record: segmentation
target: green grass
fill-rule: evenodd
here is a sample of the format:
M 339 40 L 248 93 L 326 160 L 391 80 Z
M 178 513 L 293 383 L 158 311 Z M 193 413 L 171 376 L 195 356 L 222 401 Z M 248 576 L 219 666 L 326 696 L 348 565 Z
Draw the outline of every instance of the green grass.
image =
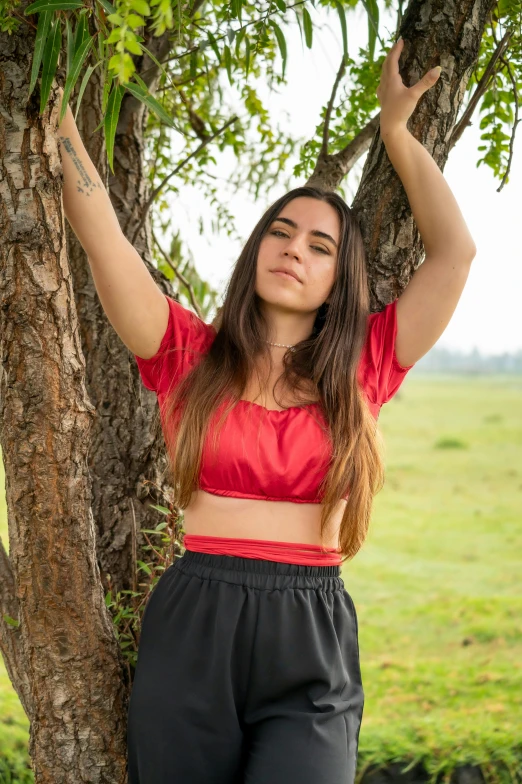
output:
M 386 477 L 384 489 L 376 496 L 369 536 L 360 553 L 343 568 L 343 579 L 358 611 L 361 666 L 366 698 L 360 738 L 360 763 L 419 759 L 430 772 L 449 771 L 463 762 L 486 765 L 491 778 L 515 779 L 515 770 L 522 779 L 522 377 L 408 377 L 396 398 L 383 407 L 379 420 L 386 444 Z
M 427 377 L 409 375 L 396 398 L 382 408 L 379 423 L 386 442 L 386 482 L 376 499 L 368 540 L 355 559 L 344 566 L 343 579 L 357 609 L 363 683 L 366 697 L 359 749 L 359 764 L 420 760 L 431 773 L 447 773 L 462 763 L 480 764 L 489 781 L 522 781 L 522 377 Z M 28 724 L 0 660 L 0 759 L 27 746 Z M 0 496 L 0 534 L 7 545 L 7 527 L 4 498 Z

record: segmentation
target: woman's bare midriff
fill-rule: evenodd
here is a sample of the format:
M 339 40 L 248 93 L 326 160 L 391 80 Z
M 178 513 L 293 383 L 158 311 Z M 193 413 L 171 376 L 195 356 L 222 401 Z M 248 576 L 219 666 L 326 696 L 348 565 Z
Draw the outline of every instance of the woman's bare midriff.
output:
M 199 489 L 193 495 L 190 504 L 184 511 L 184 529 L 186 533 L 194 535 L 290 542 L 306 544 L 321 545 L 320 526 L 321 504 L 289 502 L 219 496 Z M 325 536 L 324 546 L 337 548 L 339 528 L 346 502 L 341 499 Z M 248 387 L 243 399 L 250 400 L 271 410 L 282 410 L 272 395 L 260 395 L 259 388 L 252 383 Z M 276 371 L 271 378 L 269 387 L 275 383 Z M 298 404 L 300 402 L 289 399 L 286 405 Z
M 321 545 L 320 530 L 321 504 L 272 501 L 218 496 L 199 489 L 193 494 L 191 502 L 184 512 L 184 531 L 189 534 L 235 538 L 255 539 Z M 325 547 L 338 547 L 338 532 L 345 501 L 341 501 L 330 528 L 334 533 L 325 535 Z

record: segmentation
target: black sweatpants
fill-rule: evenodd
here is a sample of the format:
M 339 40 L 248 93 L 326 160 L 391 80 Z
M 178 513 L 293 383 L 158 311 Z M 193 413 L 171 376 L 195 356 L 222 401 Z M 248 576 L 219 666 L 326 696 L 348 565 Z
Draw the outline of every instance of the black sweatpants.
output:
M 353 784 L 364 699 L 359 662 L 357 614 L 345 587 L 338 566 L 309 566 L 188 551 L 162 574 L 145 608 L 128 714 L 129 784 Z

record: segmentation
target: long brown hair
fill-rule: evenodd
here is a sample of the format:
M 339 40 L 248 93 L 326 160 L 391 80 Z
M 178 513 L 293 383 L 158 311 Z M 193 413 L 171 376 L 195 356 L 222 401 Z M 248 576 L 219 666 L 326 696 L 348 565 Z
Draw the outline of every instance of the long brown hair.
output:
M 349 493 L 339 530 L 339 545 L 343 562 L 357 553 L 366 538 L 374 495 L 383 487 L 384 471 L 380 452 L 381 436 L 357 381 L 357 369 L 365 338 L 369 312 L 369 295 L 365 252 L 360 228 L 352 211 L 338 194 L 305 185 L 289 191 L 268 208 L 254 228 L 237 261 L 226 289 L 223 304 L 212 324 L 218 332 L 208 351 L 169 393 L 165 405 L 167 460 L 166 476 L 174 492 L 172 501 L 180 510 L 187 507 L 198 484 L 202 450 L 209 422 L 216 408 L 229 398 L 218 426 L 245 392 L 248 381 L 257 370 L 256 357 L 271 358 L 267 347 L 268 325 L 259 306 L 259 297 L 255 291 L 257 257 L 261 240 L 286 204 L 297 197 L 311 197 L 328 203 L 337 211 L 341 226 L 336 278 L 330 293 L 330 303 L 319 306 L 311 336 L 295 345 L 295 351 L 285 353 L 280 381 L 283 388 L 299 395 L 308 392 L 312 402 L 319 398 L 327 423 L 332 449 L 332 459 L 320 488 L 322 504 L 320 533 L 322 542 L 332 514 L 343 496 Z M 216 448 L 217 430 L 213 443 Z

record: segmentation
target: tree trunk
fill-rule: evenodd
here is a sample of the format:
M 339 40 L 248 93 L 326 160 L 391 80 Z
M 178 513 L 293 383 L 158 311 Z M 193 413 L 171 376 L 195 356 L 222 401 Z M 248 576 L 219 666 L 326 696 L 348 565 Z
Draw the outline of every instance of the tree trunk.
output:
M 10 676 L 31 724 L 29 749 L 37 783 L 104 782 L 115 784 L 126 780 L 125 717 L 127 693 L 122 658 L 105 602 L 96 557 L 95 532 L 90 506 L 90 483 L 87 458 L 95 412 L 84 386 L 85 363 L 80 343 L 74 295 L 65 246 L 65 226 L 61 198 L 61 168 L 57 138 L 51 127 L 49 108 L 40 118 L 37 94 L 27 101 L 34 37 L 23 28 L 20 34 L 1 34 L 0 133 L 2 148 L 0 231 L 3 239 L 0 248 L 2 299 L 0 330 L 3 369 L 0 379 L 0 437 L 5 467 L 10 550 L 9 559 L 1 546 L 0 570 L 2 611 L 18 621 L 18 626 L 0 622 L 0 645 Z
M 488 15 L 496 4 L 495 0 L 462 0 L 457 3 L 449 3 L 445 0 L 412 0 L 404 16 L 400 32 L 405 42 L 401 60 L 400 73 L 406 86 L 411 86 L 438 63 L 443 67 L 438 83 L 424 94 L 408 124 L 409 130 L 428 150 L 440 168 L 444 169 L 451 143 L 451 136 L 470 76 L 476 63 Z M 403 185 L 390 162 L 378 130 L 374 136 L 363 170 L 360 184 L 352 206 L 361 226 L 367 254 L 371 291 L 372 309 L 378 309 L 399 296 L 422 259 L 422 244 Z M 333 190 L 339 186 L 343 175 L 335 156 L 331 156 L 330 166 L 323 159 L 320 170 L 316 169 L 309 182 Z

